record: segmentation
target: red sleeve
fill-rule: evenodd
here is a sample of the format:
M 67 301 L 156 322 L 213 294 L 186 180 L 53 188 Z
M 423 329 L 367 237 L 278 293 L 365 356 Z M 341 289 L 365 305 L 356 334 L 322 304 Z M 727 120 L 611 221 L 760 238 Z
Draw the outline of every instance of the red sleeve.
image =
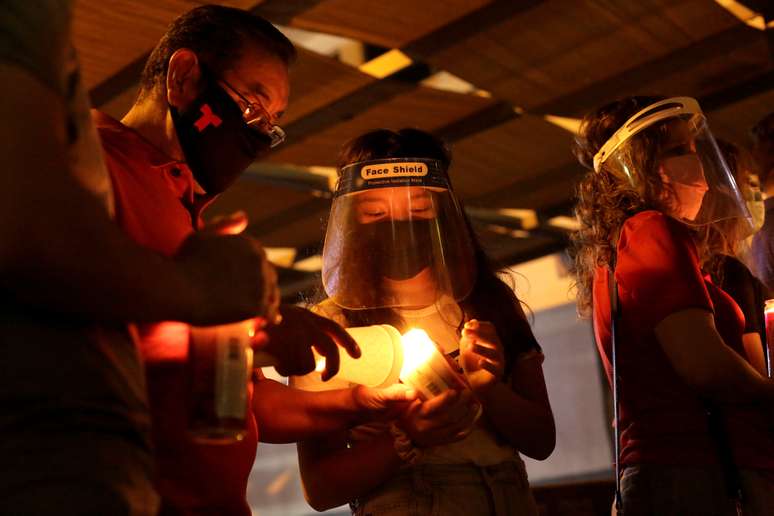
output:
M 657 211 L 646 211 L 629 218 L 624 225 L 619 239 L 616 275 L 623 310 L 637 310 L 637 318 L 647 327 L 654 327 L 668 315 L 685 309 L 698 308 L 713 312 L 713 307 L 698 262 L 697 250 L 689 231 L 685 226 Z

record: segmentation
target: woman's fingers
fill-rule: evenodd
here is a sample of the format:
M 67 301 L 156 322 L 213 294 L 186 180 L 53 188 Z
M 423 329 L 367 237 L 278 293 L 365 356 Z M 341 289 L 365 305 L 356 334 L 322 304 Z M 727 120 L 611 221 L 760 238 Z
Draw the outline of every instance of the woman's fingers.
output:
M 480 341 L 478 341 L 472 346 L 471 350 L 482 357 L 487 358 L 491 360 L 500 360 L 502 355 L 501 351 L 497 347 L 490 345 L 488 345 Z

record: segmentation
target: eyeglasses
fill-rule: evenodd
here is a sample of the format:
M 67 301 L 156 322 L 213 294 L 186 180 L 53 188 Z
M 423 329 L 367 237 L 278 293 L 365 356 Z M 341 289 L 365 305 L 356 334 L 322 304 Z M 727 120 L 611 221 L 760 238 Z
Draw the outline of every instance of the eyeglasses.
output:
M 286 132 L 279 126 L 272 123 L 270 115 L 259 102 L 254 103 L 249 100 L 235 88 L 222 78 L 218 79 L 244 103 L 243 116 L 246 124 L 250 127 L 270 137 L 271 141 L 270 146 L 272 149 L 286 140 Z

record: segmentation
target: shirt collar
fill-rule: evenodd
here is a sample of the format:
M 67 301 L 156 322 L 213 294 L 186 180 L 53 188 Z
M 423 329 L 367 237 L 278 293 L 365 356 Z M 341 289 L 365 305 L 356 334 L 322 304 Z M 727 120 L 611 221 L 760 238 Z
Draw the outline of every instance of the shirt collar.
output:
M 148 168 L 169 176 L 169 183 L 174 192 L 186 206 L 193 207 L 197 214 L 212 202 L 217 196 L 207 194 L 195 180 L 191 171 L 185 161 L 175 159 L 170 157 L 132 128 L 125 125 L 118 120 L 100 111 L 93 110 L 93 120 L 100 131 L 114 132 L 119 137 L 110 139 L 120 145 L 122 153 L 132 162 L 141 163 Z

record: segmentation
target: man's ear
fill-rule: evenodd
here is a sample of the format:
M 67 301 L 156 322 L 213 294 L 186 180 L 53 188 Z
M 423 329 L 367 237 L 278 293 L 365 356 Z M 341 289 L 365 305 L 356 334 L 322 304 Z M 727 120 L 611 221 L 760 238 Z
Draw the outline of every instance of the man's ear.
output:
M 201 71 L 196 53 L 189 49 L 185 48 L 181 48 L 174 52 L 169 61 L 166 80 L 166 90 L 167 100 L 169 104 L 181 110 L 186 108 L 197 96 L 199 92 L 200 86 Z

